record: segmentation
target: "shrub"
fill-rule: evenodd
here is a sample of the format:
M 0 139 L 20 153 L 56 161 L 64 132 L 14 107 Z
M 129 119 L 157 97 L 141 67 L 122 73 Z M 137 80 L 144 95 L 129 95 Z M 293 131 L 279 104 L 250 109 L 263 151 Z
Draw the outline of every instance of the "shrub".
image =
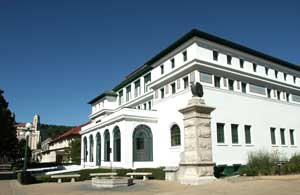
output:
M 240 175 L 242 175 L 246 174 L 247 176 L 266 175 L 272 175 L 277 173 L 278 171 L 278 167 L 276 164 L 276 162 L 280 160 L 280 156 L 277 152 L 271 153 L 264 151 L 259 151 L 257 152 L 253 152 L 248 155 L 248 164 L 240 169 Z
M 21 172 L 17 174 L 17 179 L 22 185 L 23 183 L 23 185 L 36 183 L 36 180 L 34 176 L 32 176 L 30 172 L 24 172 L 26 173 Z

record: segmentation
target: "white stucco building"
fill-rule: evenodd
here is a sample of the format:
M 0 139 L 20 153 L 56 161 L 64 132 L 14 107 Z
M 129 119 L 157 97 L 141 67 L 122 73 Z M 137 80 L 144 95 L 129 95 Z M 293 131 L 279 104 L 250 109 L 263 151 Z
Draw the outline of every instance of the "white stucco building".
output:
M 211 114 L 212 143 L 213 161 L 218 165 L 246 164 L 248 152 L 258 150 L 277 151 L 288 157 L 299 151 L 300 135 L 300 67 L 293 64 L 221 38 L 196 30 L 192 30 L 148 61 L 138 69 L 126 77 L 123 81 L 110 91 L 105 92 L 89 102 L 91 106 L 91 112 L 89 116 L 91 123 L 81 128 L 82 150 L 82 166 L 100 166 L 109 167 L 112 161 L 112 166 L 117 167 L 135 168 L 142 167 L 179 166 L 180 154 L 183 150 L 184 132 L 182 115 L 178 110 L 186 106 L 192 95 L 190 89 L 190 82 L 200 82 L 204 89 L 204 99 L 206 104 L 216 108 Z

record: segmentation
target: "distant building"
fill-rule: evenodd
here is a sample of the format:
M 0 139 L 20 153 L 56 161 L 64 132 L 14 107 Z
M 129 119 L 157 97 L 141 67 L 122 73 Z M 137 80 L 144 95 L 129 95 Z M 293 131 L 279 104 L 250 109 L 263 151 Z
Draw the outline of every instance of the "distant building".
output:
M 41 141 L 40 132 L 40 128 L 39 130 L 40 124 L 40 117 L 37 113 L 33 118 L 33 122 L 29 124 L 31 124 L 32 125 L 30 131 L 31 129 L 31 131 L 28 138 L 28 144 L 30 149 L 32 150 L 36 150 L 40 141 Z M 17 139 L 20 140 L 25 139 L 25 130 L 27 130 L 26 123 L 16 123 Z
M 41 160 L 40 162 L 46 162 L 69 163 L 71 162 L 66 154 L 66 149 L 70 147 L 70 143 L 74 140 L 76 139 L 80 139 L 80 135 L 81 127 L 82 127 L 88 124 L 89 123 L 85 123 L 85 124 L 80 125 L 69 130 L 60 135 L 54 139 L 49 138 L 42 142 L 41 147 L 42 147 Z

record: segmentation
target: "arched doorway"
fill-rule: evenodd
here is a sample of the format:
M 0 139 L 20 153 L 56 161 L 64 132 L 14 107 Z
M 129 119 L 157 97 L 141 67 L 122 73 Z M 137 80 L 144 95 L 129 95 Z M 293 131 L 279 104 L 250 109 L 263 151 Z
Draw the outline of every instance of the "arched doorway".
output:
M 133 133 L 133 161 L 152 161 L 153 159 L 153 148 L 152 133 L 150 127 L 149 127 L 145 125 L 138 125 L 135 129 Z
M 83 156 L 84 162 L 87 162 L 87 139 L 88 138 L 84 137 L 83 142 L 84 142 L 83 149 Z
M 96 165 L 99 166 L 101 165 L 101 137 L 99 131 L 96 135 Z
M 114 138 L 113 147 L 114 147 L 113 150 L 114 161 L 116 162 L 120 162 L 121 160 L 121 141 L 120 130 L 118 126 L 116 126 L 113 131 L 113 140 Z
M 110 134 L 108 130 L 105 130 L 104 135 L 104 161 L 110 161 Z
M 89 150 L 90 148 L 89 155 L 90 153 L 89 158 L 89 162 L 93 162 L 94 160 L 94 151 L 93 153 L 94 149 L 94 142 L 93 135 L 90 135 L 89 138 L 90 146 Z

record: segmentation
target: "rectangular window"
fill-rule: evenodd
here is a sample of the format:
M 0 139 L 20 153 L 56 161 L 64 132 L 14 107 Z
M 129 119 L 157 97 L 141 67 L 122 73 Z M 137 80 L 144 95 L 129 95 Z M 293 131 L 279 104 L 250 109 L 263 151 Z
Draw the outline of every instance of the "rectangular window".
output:
M 187 51 L 183 51 L 185 52 L 182 52 L 183 58 L 184 63 L 186 60 L 187 62 Z
M 251 144 L 251 126 L 250 125 L 246 125 L 244 126 L 245 132 L 245 143 L 247 144 Z
M 119 105 L 122 105 L 123 103 L 123 91 L 122 89 L 119 93 Z
M 222 123 L 217 123 L 217 143 L 225 143 L 224 128 L 224 124 Z
M 140 80 L 139 80 L 135 82 L 134 85 L 135 87 L 134 92 L 134 96 L 137 97 L 141 94 Z
M 288 74 L 284 73 L 284 78 L 285 82 L 287 79 L 287 75 Z
M 231 65 L 232 57 L 233 56 L 227 55 L 227 64 Z
M 300 96 L 296 95 L 292 95 L 292 100 L 296 102 L 300 102 Z
M 160 89 L 161 99 L 165 98 L 164 97 L 164 88 L 162 88 Z
M 265 73 L 267 76 L 269 71 L 268 67 L 265 67 Z
M 279 91 L 277 91 L 277 99 L 280 100 L 281 99 L 280 94 L 281 96 L 281 92 Z
M 212 75 L 207 73 L 200 72 L 200 81 L 207 83 L 213 84 L 212 83 Z
M 148 104 L 148 109 L 151 110 L 152 109 L 151 105 L 152 107 L 151 101 L 149 101 Z
M 145 103 L 143 105 L 145 111 L 147 108 L 147 104 Z
M 272 145 L 276 145 L 276 129 L 274 128 L 270 128 L 271 139 L 271 143 Z
M 257 64 L 255 63 L 253 63 L 253 71 L 256 72 L 257 70 Z
M 176 92 L 176 86 L 175 82 L 171 84 L 171 88 L 172 94 L 175 94 Z
M 232 143 L 234 144 L 238 144 L 239 141 L 238 136 L 238 125 L 236 124 L 231 124 L 231 131 Z
M 229 90 L 233 91 L 234 89 L 234 81 L 229 79 Z
M 243 82 L 242 83 L 242 93 L 246 93 L 246 88 L 247 84 Z
M 128 102 L 131 98 L 131 86 L 130 84 L 127 88 L 126 86 L 126 101 Z
M 148 87 L 147 86 L 151 81 L 151 73 L 150 73 L 144 76 L 144 93 L 148 92 Z
M 217 76 L 214 76 L 214 85 L 216 88 L 220 88 L 221 78 Z
M 162 65 L 161 64 L 160 69 L 161 74 L 164 74 L 164 65 Z
M 285 141 L 285 129 L 281 128 L 280 131 L 281 141 L 281 145 L 285 145 L 286 144 Z
M 275 70 L 275 78 L 278 78 L 278 72 L 279 71 Z
M 218 55 L 219 55 L 217 51 L 213 51 L 213 60 L 218 61 Z
M 288 93 L 286 93 L 286 98 L 287 102 L 290 102 L 290 94 Z
M 268 98 L 271 98 L 271 89 L 267 88 L 267 94 Z
M 184 77 L 186 78 L 183 78 L 184 85 L 184 89 L 188 88 L 188 77 Z
M 290 143 L 291 145 L 295 145 L 294 138 L 294 130 L 292 129 L 289 130 L 290 134 Z
M 240 68 L 244 68 L 244 60 L 242 59 L 238 60 L 240 61 Z
M 169 61 L 171 61 L 171 68 L 173 69 L 175 66 L 175 59 L 173 58 Z
M 293 76 L 293 79 L 295 85 L 296 83 L 296 76 Z
M 250 84 L 249 87 L 249 91 L 253 93 L 261 94 L 262 95 L 266 95 L 266 91 L 264 87 L 258 86 L 259 85 Z

